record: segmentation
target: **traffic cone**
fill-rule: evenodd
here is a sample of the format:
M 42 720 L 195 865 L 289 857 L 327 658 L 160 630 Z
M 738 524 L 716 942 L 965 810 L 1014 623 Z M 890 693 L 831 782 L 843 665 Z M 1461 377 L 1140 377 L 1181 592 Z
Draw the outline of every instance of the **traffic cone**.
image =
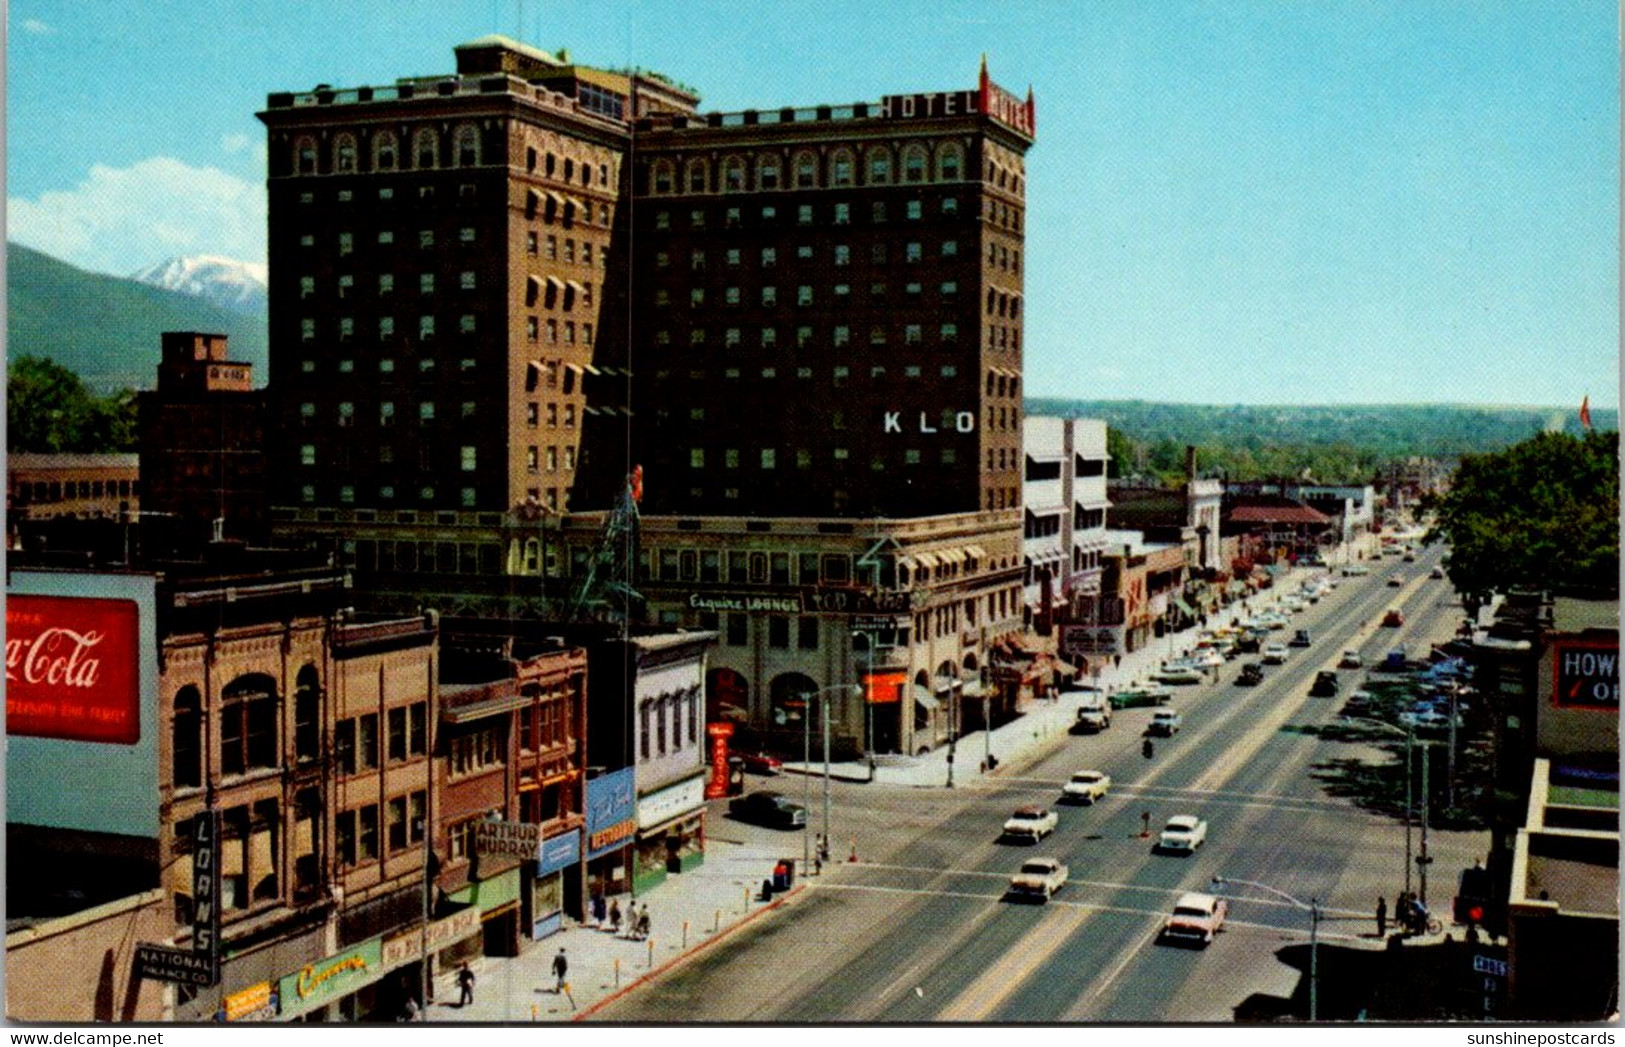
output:
M 858 859 L 855 836 L 851 838 L 851 849 L 849 859 L 849 863 L 856 863 Z

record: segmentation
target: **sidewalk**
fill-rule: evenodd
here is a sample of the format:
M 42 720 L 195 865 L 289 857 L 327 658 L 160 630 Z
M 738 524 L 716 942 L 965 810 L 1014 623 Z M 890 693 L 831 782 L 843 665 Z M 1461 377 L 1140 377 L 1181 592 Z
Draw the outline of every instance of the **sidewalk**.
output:
M 424 1020 L 433 1023 L 503 1022 L 519 1023 L 578 1020 L 641 981 L 748 924 L 801 891 L 799 867 L 796 886 L 766 902 L 760 900 L 760 887 L 780 858 L 800 856 L 799 837 L 773 851 L 708 834 L 704 865 L 674 876 L 639 895 L 638 904 L 648 906 L 652 931 L 648 940 L 635 941 L 622 935 L 566 919 L 566 929 L 537 942 L 524 941 L 520 957 L 485 957 L 470 964 L 477 978 L 472 1005 L 459 1008 L 455 969 L 439 972 Z M 568 995 L 554 992 L 553 958 L 562 947 L 568 962 Z M 630 902 L 624 895 L 619 899 L 624 913 Z
M 1083 696 L 1097 690 L 1112 692 L 1149 681 L 1149 675 L 1165 662 L 1189 653 L 1194 648 L 1200 628 L 1194 627 L 1166 636 L 1156 638 L 1138 650 L 1122 655 L 1121 662 L 1104 667 L 1098 678 L 1039 702 L 1017 718 L 994 728 L 989 739 L 985 730 L 971 731 L 958 738 L 954 762 L 954 785 L 961 786 L 985 776 L 980 768 L 987 751 L 999 761 L 994 776 L 1021 763 L 1023 759 L 1069 731 Z M 921 756 L 885 755 L 877 757 L 872 780 L 883 785 L 941 788 L 947 786 L 949 747 L 945 745 Z M 1325 572 L 1328 568 L 1295 568 L 1279 576 L 1272 587 L 1249 598 L 1246 612 L 1237 604 L 1225 609 L 1212 625 L 1227 623 L 1231 617 L 1244 617 L 1278 604 L 1308 574 Z M 850 782 L 870 782 L 872 773 L 866 762 L 861 760 L 830 764 L 830 778 Z M 784 762 L 783 773 L 824 775 L 824 763 Z

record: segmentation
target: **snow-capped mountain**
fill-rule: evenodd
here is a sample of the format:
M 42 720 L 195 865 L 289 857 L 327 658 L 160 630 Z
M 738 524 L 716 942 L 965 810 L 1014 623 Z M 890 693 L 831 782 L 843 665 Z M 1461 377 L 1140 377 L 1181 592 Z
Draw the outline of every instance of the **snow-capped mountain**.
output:
M 217 256 L 195 256 L 170 259 L 133 273 L 130 278 L 136 281 L 169 290 L 196 295 L 224 308 L 249 315 L 263 314 L 266 309 L 268 270 L 265 264 L 244 262 Z

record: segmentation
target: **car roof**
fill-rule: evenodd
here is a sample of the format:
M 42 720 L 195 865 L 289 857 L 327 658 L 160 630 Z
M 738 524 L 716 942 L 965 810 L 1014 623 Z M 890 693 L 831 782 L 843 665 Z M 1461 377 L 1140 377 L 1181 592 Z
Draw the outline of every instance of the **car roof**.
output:
M 1214 895 L 1196 892 L 1186 892 L 1177 899 L 1174 907 L 1193 907 L 1203 909 L 1211 909 L 1217 899 Z
M 1044 816 L 1047 812 L 1044 807 L 1037 805 L 1024 805 L 1015 810 L 1013 816 L 1034 817 Z
M 1046 856 L 1027 858 L 1022 863 L 1021 868 L 1024 870 L 1033 865 L 1040 864 L 1052 867 L 1058 867 L 1062 864 L 1058 858 Z
M 1073 780 L 1086 779 L 1092 780 L 1101 778 L 1105 776 L 1103 772 L 1096 770 L 1085 770 L 1076 772 L 1072 776 Z
M 1167 825 L 1171 826 L 1176 825 L 1183 825 L 1194 826 L 1201 820 L 1195 815 L 1182 814 L 1170 817 L 1167 821 Z

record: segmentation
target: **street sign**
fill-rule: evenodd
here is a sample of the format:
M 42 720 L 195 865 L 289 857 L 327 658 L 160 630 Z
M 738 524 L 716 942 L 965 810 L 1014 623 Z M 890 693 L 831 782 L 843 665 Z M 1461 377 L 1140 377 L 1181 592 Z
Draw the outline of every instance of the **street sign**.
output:
M 1473 968 L 1475 972 L 1503 978 L 1508 975 L 1508 966 L 1505 961 L 1482 955 L 1474 955 L 1473 960 Z
M 186 949 L 138 943 L 135 950 L 134 961 L 135 972 L 138 977 L 206 987 L 216 984 L 217 976 L 211 958 Z

